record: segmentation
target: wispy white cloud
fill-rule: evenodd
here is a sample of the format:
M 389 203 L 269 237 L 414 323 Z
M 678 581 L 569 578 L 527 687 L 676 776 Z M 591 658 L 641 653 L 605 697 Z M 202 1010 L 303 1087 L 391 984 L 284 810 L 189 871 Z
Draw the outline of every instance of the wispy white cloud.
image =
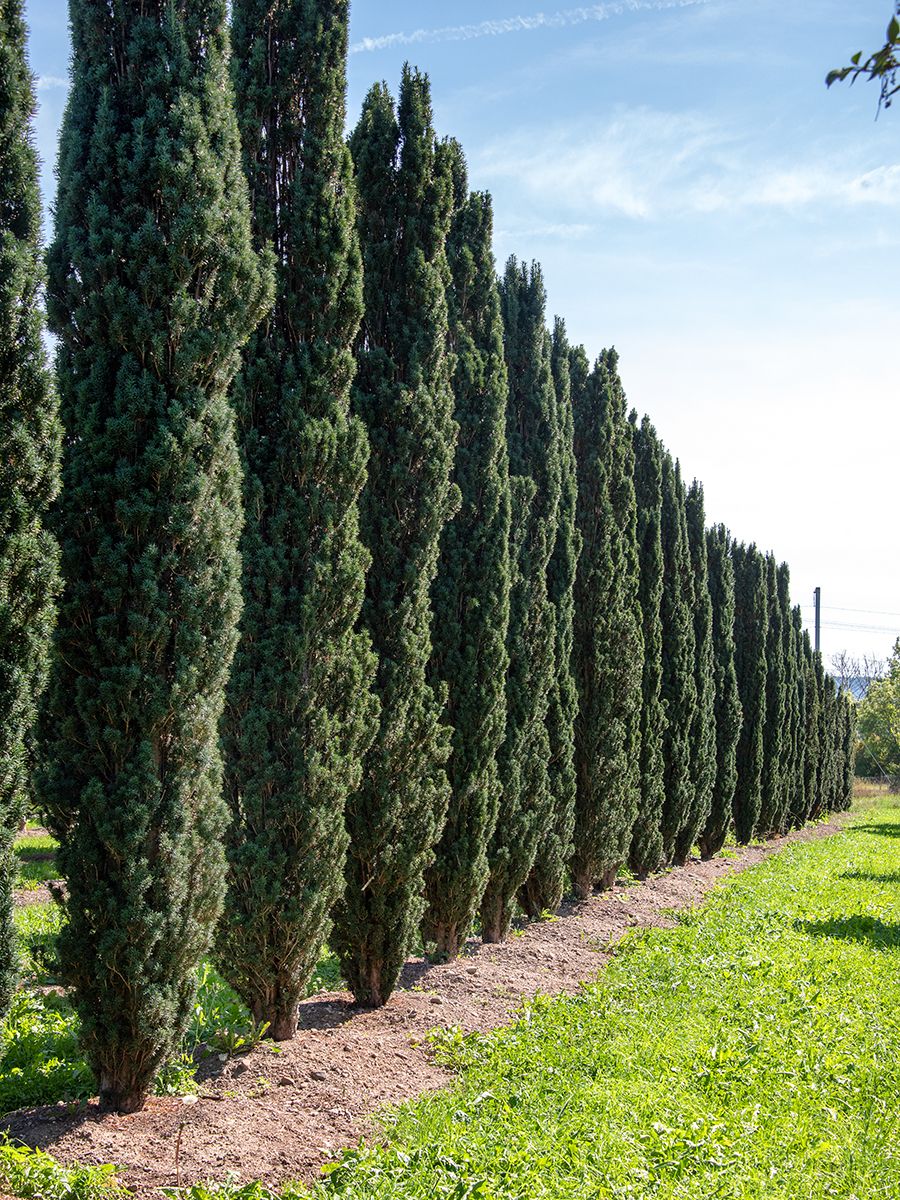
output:
M 521 225 L 514 225 L 504 228 L 497 228 L 494 233 L 498 239 L 512 238 L 542 240 L 567 241 L 575 241 L 583 239 L 594 232 L 594 226 L 587 223 L 548 222 L 539 224 Z
M 60 89 L 67 89 L 69 85 L 68 79 L 61 77 L 50 75 L 40 75 L 36 81 L 36 88 L 38 92 L 50 91 Z
M 350 46 L 350 53 L 355 54 L 426 43 L 465 41 L 514 33 L 564 28 L 592 22 L 603 21 L 632 12 L 657 12 L 694 7 L 710 3 L 712 0 L 616 0 L 610 2 L 547 13 L 541 12 L 461 25 L 392 33 L 376 37 L 365 37 Z
M 900 203 L 900 162 L 867 169 L 823 152 L 788 164 L 777 163 L 747 135 L 732 131 L 714 119 L 694 113 L 668 113 L 643 108 L 619 110 L 602 125 L 576 130 L 529 130 L 485 148 L 477 162 L 480 177 L 513 182 L 523 195 L 550 205 L 558 221 L 563 213 L 579 223 L 603 213 L 639 220 L 750 209 L 790 211 L 825 206 L 894 206 Z

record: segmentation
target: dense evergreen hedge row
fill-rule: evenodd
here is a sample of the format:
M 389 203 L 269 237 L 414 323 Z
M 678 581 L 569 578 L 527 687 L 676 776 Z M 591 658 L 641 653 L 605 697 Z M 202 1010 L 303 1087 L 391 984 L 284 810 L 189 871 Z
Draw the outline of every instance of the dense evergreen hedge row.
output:
M 590 360 L 558 319 L 549 331 L 541 267 L 512 259 L 496 277 L 490 197 L 470 192 L 463 149 L 435 134 L 428 78 L 407 67 L 396 100 L 384 84 L 371 90 L 348 146 L 344 141 L 348 0 L 233 0 L 231 65 L 225 0 L 72 0 L 73 84 L 63 128 L 46 312 L 58 340 L 57 379 L 65 437 L 61 494 L 51 510 L 64 587 L 51 647 L 57 552 L 43 520 L 57 489 L 57 405 L 42 358 L 36 171 L 29 130 L 33 102 L 20 0 L 0 0 L 0 254 L 2 258 L 0 600 L 0 1004 L 14 987 L 9 846 L 29 786 L 57 838 L 67 884 L 60 970 L 81 1012 L 83 1046 L 109 1109 L 136 1110 L 188 1020 L 197 964 L 208 951 L 273 1038 L 294 1035 L 298 1002 L 328 937 L 359 1004 L 385 1004 L 412 949 L 454 956 L 476 929 L 485 942 L 505 939 L 518 910 L 532 919 L 613 884 L 624 865 L 640 878 L 736 840 L 778 835 L 850 802 L 854 737 L 852 704 L 825 674 L 790 600 L 788 568 L 706 522 L 702 485 L 690 484 L 648 419 L 629 411 L 615 350 Z M 52 677 L 35 751 L 31 732 L 49 661 Z

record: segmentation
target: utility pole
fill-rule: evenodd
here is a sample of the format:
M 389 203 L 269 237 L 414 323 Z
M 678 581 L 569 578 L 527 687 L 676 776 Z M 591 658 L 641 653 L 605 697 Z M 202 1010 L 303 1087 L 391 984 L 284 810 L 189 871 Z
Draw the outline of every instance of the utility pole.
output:
M 821 648 L 821 587 L 816 587 L 814 592 L 815 612 L 815 651 L 819 652 Z

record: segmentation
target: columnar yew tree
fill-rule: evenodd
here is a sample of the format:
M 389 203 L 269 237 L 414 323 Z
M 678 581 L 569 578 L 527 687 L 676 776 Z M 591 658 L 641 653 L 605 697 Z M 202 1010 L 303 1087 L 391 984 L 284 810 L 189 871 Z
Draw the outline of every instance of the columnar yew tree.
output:
M 824 678 L 821 666 L 821 657 L 813 651 L 808 632 L 804 630 L 803 643 L 804 674 L 806 683 L 806 701 L 804 731 L 804 801 L 803 822 L 810 820 L 817 808 L 819 765 L 822 750 L 819 739 Z
M 790 580 L 789 569 L 786 563 L 781 563 L 777 571 L 777 588 L 779 615 L 781 631 L 781 656 L 784 674 L 784 720 L 782 744 L 782 770 L 773 830 L 778 834 L 785 834 L 789 830 L 797 776 L 799 704 L 797 685 L 797 665 L 794 650 L 793 617 L 790 602 Z
M 760 813 L 766 712 L 766 651 L 768 610 L 765 559 L 753 545 L 735 544 L 732 551 L 735 574 L 735 661 L 743 718 L 737 750 L 737 782 L 734 797 L 734 820 L 736 837 L 740 844 L 748 844 L 752 839 Z
M 614 349 L 603 353 L 589 376 L 581 363 L 575 367 L 575 442 L 578 467 L 578 527 L 584 542 L 575 589 L 576 607 L 574 663 L 579 701 L 576 735 L 577 800 L 572 875 L 576 896 L 585 899 L 596 885 L 611 887 L 618 869 L 628 856 L 640 795 L 640 738 L 642 669 L 644 652 L 638 556 L 634 441 Z
M 857 723 L 856 704 L 854 698 L 848 691 L 842 694 L 842 722 L 840 734 L 842 739 L 842 758 L 843 776 L 841 782 L 839 801 L 839 808 L 843 811 L 849 810 L 852 802 L 856 761 Z
M 225 823 L 218 730 L 240 607 L 238 544 L 241 521 L 240 471 L 227 392 L 244 343 L 270 301 L 270 280 L 253 251 L 247 195 L 227 67 L 228 39 L 224 0 L 145 0 L 112 6 L 105 0 L 71 0 L 73 84 L 62 130 L 55 237 L 49 256 L 49 319 L 59 339 L 58 377 L 66 437 L 62 499 L 57 520 L 65 585 L 47 719 L 42 803 L 60 846 L 67 920 L 59 941 L 60 971 L 80 1014 L 82 1048 L 98 1077 L 102 1107 L 127 1112 L 140 1109 L 156 1070 L 177 1045 L 191 1011 L 196 966 L 206 951 L 221 902 L 225 874 L 221 838 Z
M 489 877 L 481 905 L 482 938 L 488 942 L 502 941 L 508 934 L 516 895 L 529 874 L 553 809 L 548 774 L 550 748 L 546 717 L 555 675 L 555 614 L 548 593 L 548 566 L 555 545 L 561 485 L 561 455 L 549 335 L 545 327 L 545 291 L 540 268 L 509 259 L 501 285 L 505 353 L 509 380 L 507 427 L 512 492 L 511 587 L 508 648 L 510 664 L 507 680 L 507 728 L 499 759 L 502 788 L 499 819 L 489 848 Z
M 791 610 L 791 633 L 794 668 L 795 723 L 794 730 L 795 749 L 792 784 L 789 798 L 788 825 L 799 829 L 806 822 L 806 766 L 807 744 L 806 730 L 809 699 L 809 683 L 802 622 L 802 612 L 798 605 Z
M 662 631 L 662 696 L 667 718 L 663 741 L 665 796 L 662 817 L 663 859 L 670 864 L 675 858 L 677 837 L 688 821 L 694 804 L 695 785 L 692 776 L 692 732 L 697 703 L 695 668 L 695 639 L 693 621 L 693 585 L 686 519 L 686 495 L 679 464 L 665 451 L 662 462 L 662 511 L 661 528 L 664 571 L 661 607 Z
M 783 646 L 782 614 L 778 589 L 778 569 L 773 554 L 768 554 L 765 561 L 767 608 L 766 679 L 766 715 L 763 739 L 763 762 L 760 811 L 757 819 L 756 834 L 767 838 L 777 831 L 785 769 L 787 700 L 786 695 L 786 680 Z
M 704 828 L 712 806 L 712 795 L 716 771 L 716 747 L 715 694 L 712 601 L 710 592 L 705 523 L 705 509 L 702 485 L 695 479 L 688 491 L 686 501 L 686 524 L 692 576 L 692 603 L 694 638 L 694 673 L 696 692 L 696 704 L 690 731 L 692 798 L 676 837 L 673 861 L 678 865 L 684 865 L 699 834 Z
M 345 893 L 336 910 L 334 942 L 357 1002 L 374 1007 L 387 1002 L 424 911 L 423 878 L 444 820 L 449 794 L 445 765 L 450 749 L 450 730 L 443 724 L 444 698 L 427 679 L 432 633 L 431 587 L 435 578 L 442 529 L 455 510 L 457 493 L 450 480 L 456 437 L 445 289 L 448 279 L 445 244 L 453 209 L 449 153 L 435 144 L 428 78 L 406 67 L 397 109 L 383 84 L 372 88 L 351 141 L 359 194 L 359 223 L 365 272 L 363 324 L 357 347 L 358 373 L 353 405 L 368 429 L 371 450 L 368 481 L 360 502 L 362 538 L 372 557 L 361 618 L 379 659 L 374 688 L 381 702 L 379 729 L 365 762 L 361 786 L 347 805 L 349 837 Z
M 699 839 L 702 857 L 707 860 L 718 853 L 724 844 L 733 819 L 732 809 L 737 778 L 736 755 L 742 720 L 742 715 L 735 663 L 735 578 L 731 552 L 731 540 L 725 526 L 717 525 L 706 532 L 709 586 L 712 604 L 712 632 L 714 667 L 715 772 L 710 812 Z
M 58 547 L 44 525 L 45 515 L 58 486 L 59 429 L 56 400 L 45 362 L 39 296 L 44 274 L 40 246 L 40 203 L 32 129 L 35 96 L 25 54 L 26 34 L 21 0 L 0 0 L 0 1018 L 6 1012 L 16 983 L 15 937 L 12 925 L 12 893 L 16 868 L 11 846 L 23 809 L 30 782 L 29 742 L 37 702 L 44 687 L 57 584 Z
M 556 318 L 551 349 L 551 367 L 555 389 L 560 461 L 561 488 L 554 547 L 548 570 L 548 594 L 554 612 L 554 662 L 547 717 L 549 745 L 548 780 L 550 795 L 550 813 L 546 830 L 538 845 L 534 865 L 520 892 L 520 902 L 527 915 L 534 918 L 557 909 L 565 889 L 567 865 L 571 853 L 576 800 L 575 731 L 578 697 L 572 664 L 575 577 L 581 550 L 581 535 L 575 524 L 578 486 L 574 442 L 574 424 L 569 363 L 570 349 L 562 319 Z
M 425 875 L 427 907 L 423 923 L 424 937 L 444 956 L 458 955 L 472 924 L 487 880 L 487 848 L 497 821 L 500 787 L 496 755 L 505 734 L 510 522 L 509 470 L 505 436 L 507 385 L 499 295 L 492 251 L 492 209 L 489 195 L 469 192 L 462 149 L 453 145 L 454 215 L 447 246 L 451 283 L 448 293 L 450 338 L 456 359 L 453 388 L 459 435 L 453 478 L 461 493 L 461 509 L 444 529 L 437 577 L 432 591 L 435 619 L 431 676 L 436 686 L 447 682 L 446 722 L 453 728 L 452 750 L 447 769 L 451 792 L 447 819 L 433 863 Z
M 819 756 L 816 801 L 812 815 L 814 819 L 831 810 L 833 806 L 837 768 L 836 748 L 834 733 L 838 701 L 837 690 L 834 678 L 824 670 L 821 660 L 821 655 L 817 655 L 817 673 L 821 680 L 821 703 L 818 734 L 819 742 Z
M 243 465 L 246 520 L 242 541 L 244 613 L 225 714 L 226 794 L 233 817 L 227 841 L 229 889 L 217 939 L 217 962 L 256 1018 L 278 1040 L 293 1036 L 298 1005 L 321 950 L 331 907 L 342 889 L 345 847 L 344 803 L 360 783 L 362 758 L 374 734 L 375 702 L 369 690 L 374 664 L 366 636 L 356 631 L 368 558 L 359 541 L 357 500 L 365 478 L 367 443 L 364 427 L 348 410 L 355 341 L 362 311 L 362 267 L 357 237 L 352 167 L 343 132 L 347 30 L 347 0 L 291 0 L 274 7 L 266 0 L 234 0 L 233 15 L 238 113 L 257 244 L 273 244 L 277 261 L 276 306 L 248 343 L 234 392 Z
M 842 811 L 844 800 L 845 753 L 844 728 L 845 695 L 842 688 L 836 687 L 836 694 L 833 726 L 831 733 L 834 750 L 834 768 L 832 788 L 828 807 L 830 812 Z
M 642 690 L 640 716 L 639 796 L 629 855 L 629 866 L 636 876 L 644 878 L 659 867 L 663 858 L 662 814 L 665 797 L 665 763 L 663 747 L 667 722 L 662 690 L 663 633 L 661 611 L 664 567 L 661 532 L 662 510 L 662 447 L 654 428 L 646 415 L 638 426 L 636 413 L 631 413 L 630 420 L 635 458 L 635 481 L 640 604 L 643 640 Z

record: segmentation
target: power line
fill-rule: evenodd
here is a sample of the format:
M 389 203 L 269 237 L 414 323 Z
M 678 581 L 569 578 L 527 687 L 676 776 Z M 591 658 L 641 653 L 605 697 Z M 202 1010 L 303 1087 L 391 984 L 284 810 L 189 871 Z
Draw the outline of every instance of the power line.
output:
M 845 608 L 837 606 L 822 605 L 823 611 L 830 611 L 848 613 L 855 613 L 867 615 L 876 615 L 892 617 L 900 619 L 900 613 L 881 610 L 876 610 Z M 806 609 L 814 609 L 814 604 L 809 603 L 805 604 L 801 604 L 800 607 Z
M 894 626 L 884 626 L 862 625 L 840 622 L 822 622 L 825 628 L 864 633 L 893 634 L 891 633 L 900 635 L 900 625 Z

